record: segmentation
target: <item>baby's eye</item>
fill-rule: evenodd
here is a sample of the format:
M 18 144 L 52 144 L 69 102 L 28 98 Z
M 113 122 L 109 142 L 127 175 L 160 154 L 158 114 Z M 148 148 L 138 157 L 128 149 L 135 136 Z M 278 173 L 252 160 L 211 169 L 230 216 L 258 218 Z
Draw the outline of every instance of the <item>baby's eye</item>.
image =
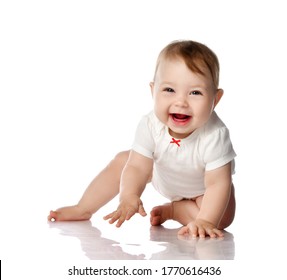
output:
M 199 91 L 195 90 L 196 91 L 192 91 L 191 90 L 190 95 L 201 95 L 203 94 Z
M 165 88 L 164 91 L 171 93 L 176 92 L 171 88 Z

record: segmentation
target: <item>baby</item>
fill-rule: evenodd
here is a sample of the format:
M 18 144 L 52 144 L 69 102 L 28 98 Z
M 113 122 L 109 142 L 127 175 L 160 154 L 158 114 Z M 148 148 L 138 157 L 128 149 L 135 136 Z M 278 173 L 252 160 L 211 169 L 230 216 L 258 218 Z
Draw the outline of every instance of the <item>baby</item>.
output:
M 170 200 L 170 203 L 159 206 L 153 208 L 150 214 L 151 225 L 156 226 L 161 224 L 170 219 L 177 221 L 183 225 L 177 234 L 189 234 L 193 237 L 223 237 L 222 230 L 232 223 L 235 213 L 235 198 L 232 177 L 234 170 L 234 159 L 236 155 L 233 149 L 228 130 L 214 111 L 223 94 L 223 90 L 219 88 L 219 63 L 215 54 L 207 47 L 200 43 L 192 41 L 175 41 L 164 48 L 159 55 L 156 66 L 154 78 L 150 85 L 154 103 L 154 110 L 142 118 L 138 126 L 131 151 L 122 152 L 117 155 L 104 170 L 99 173 L 87 188 L 78 204 L 73 206 L 64 207 L 50 213 L 47 219 L 51 221 L 78 220 L 90 219 L 95 212 L 119 193 L 119 204 L 118 209 L 103 218 L 119 227 L 136 213 L 145 216 L 146 212 L 140 198 L 147 184 L 151 181 L 157 191 Z

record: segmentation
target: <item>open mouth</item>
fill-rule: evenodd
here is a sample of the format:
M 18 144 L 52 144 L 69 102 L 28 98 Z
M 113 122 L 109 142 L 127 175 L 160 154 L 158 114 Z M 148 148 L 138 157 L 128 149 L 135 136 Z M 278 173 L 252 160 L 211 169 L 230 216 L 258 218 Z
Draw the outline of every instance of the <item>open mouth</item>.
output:
M 185 123 L 191 119 L 191 116 L 183 114 L 180 114 L 174 113 L 172 114 L 171 115 L 171 116 L 173 120 L 174 121 L 176 122 Z

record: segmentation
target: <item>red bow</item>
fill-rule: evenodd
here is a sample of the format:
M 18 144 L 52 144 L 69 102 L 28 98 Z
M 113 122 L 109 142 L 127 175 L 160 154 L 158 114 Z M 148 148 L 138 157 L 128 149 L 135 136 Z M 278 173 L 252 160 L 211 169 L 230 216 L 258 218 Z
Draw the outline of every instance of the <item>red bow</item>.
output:
M 169 143 L 175 143 L 179 148 L 180 146 L 180 140 L 181 142 L 180 138 L 179 140 L 174 139 L 176 138 L 172 138 L 172 141 Z

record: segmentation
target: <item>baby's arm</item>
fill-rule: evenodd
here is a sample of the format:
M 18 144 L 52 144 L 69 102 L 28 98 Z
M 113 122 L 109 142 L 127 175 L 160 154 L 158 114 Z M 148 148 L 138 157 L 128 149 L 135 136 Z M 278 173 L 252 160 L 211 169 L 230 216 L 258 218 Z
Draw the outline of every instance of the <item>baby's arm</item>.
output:
M 153 165 L 153 160 L 142 155 L 134 151 L 131 151 L 126 165 L 123 171 L 120 184 L 120 202 L 117 210 L 104 217 L 106 220 L 110 219 L 110 223 L 117 222 L 116 226 L 120 227 L 125 220 L 129 220 L 136 212 L 144 216 L 146 215 L 140 196 L 144 190 L 146 185 L 151 177 Z
M 205 182 L 206 190 L 201 203 L 199 212 L 196 219 L 180 230 L 179 233 L 180 234 L 188 233 L 194 237 L 198 236 L 203 237 L 209 235 L 210 237 L 223 236 L 223 234 L 218 228 L 219 224 L 228 204 L 230 196 L 232 182 L 231 173 L 231 162 L 221 167 L 211 171 L 207 171 L 205 175 Z

